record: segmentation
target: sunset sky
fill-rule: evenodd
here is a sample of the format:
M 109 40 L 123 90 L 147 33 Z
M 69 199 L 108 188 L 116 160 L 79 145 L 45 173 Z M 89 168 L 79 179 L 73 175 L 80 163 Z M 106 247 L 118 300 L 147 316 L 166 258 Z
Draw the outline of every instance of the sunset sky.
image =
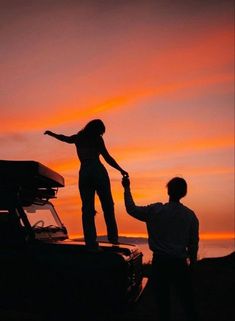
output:
M 181 202 L 194 210 L 200 221 L 200 230 L 202 237 L 232 237 L 234 230 L 234 36 L 233 1 L 147 0 L 76 0 L 43 0 L 39 1 L 11 0 L 0 0 L 0 108 L 1 124 L 0 129 L 1 159 L 16 160 L 36 160 L 58 172 L 65 177 L 66 187 L 58 191 L 57 209 L 70 234 L 82 234 L 81 217 L 81 203 L 77 185 L 79 164 L 74 145 L 64 144 L 42 134 L 46 129 L 70 135 L 76 133 L 91 119 L 100 118 L 106 124 L 105 143 L 110 153 L 130 175 L 132 191 L 136 204 L 143 205 L 159 201 L 167 202 L 166 183 L 174 176 L 184 177 L 189 185 L 188 196 Z M 146 234 L 145 225 L 128 216 L 125 212 L 120 174 L 101 159 L 109 172 L 120 234 Z M 106 233 L 102 212 L 97 199 L 96 204 L 97 213 L 96 222 L 98 235 Z

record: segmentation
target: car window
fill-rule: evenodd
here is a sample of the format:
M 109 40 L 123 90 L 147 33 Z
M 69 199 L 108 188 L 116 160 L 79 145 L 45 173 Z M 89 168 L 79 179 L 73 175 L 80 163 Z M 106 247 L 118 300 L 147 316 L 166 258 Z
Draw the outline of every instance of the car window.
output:
M 26 207 L 24 207 L 24 210 L 27 216 L 31 226 L 36 228 L 52 226 L 59 227 L 61 227 L 61 223 L 53 206 L 49 203 L 42 205 L 38 205 L 34 204 L 30 206 Z

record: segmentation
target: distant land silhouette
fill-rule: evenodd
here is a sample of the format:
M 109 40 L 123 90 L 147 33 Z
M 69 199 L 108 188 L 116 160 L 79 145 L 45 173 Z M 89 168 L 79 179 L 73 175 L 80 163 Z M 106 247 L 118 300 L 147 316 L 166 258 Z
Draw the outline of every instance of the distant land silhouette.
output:
M 129 236 L 124 236 L 120 235 L 119 238 L 119 242 L 121 243 L 134 244 L 138 244 L 147 243 L 148 241 L 147 237 L 143 237 Z M 102 242 L 108 242 L 107 236 L 103 235 L 99 235 L 101 236 L 97 236 L 97 241 Z M 84 240 L 84 238 L 82 237 L 77 237 L 72 239 L 79 240 Z
M 119 239 L 120 243 L 127 243 L 138 244 L 147 243 L 148 241 L 147 237 L 143 237 L 129 236 L 120 236 Z M 100 241 L 107 241 L 107 237 L 105 236 L 99 236 L 98 239 Z
M 230 254 L 235 251 L 234 244 L 234 239 L 223 240 L 219 240 L 215 239 L 216 240 L 200 240 L 199 247 L 199 260 L 206 258 L 222 257 Z M 147 263 L 151 260 L 152 254 L 148 247 L 148 241 L 147 237 L 129 236 L 120 235 L 119 238 L 120 243 L 135 244 L 140 248 L 144 255 L 143 262 Z M 97 241 L 101 242 L 104 241 L 104 242 L 108 241 L 106 235 L 102 235 L 97 237 Z M 83 237 L 77 237 L 73 239 L 83 240 Z

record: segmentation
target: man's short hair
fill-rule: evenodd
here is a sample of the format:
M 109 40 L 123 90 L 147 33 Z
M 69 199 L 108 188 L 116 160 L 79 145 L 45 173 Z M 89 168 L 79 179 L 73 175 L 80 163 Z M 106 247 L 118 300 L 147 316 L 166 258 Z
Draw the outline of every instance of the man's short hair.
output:
M 180 199 L 180 198 L 184 197 L 187 193 L 187 185 L 186 181 L 182 178 L 178 177 L 174 177 L 167 183 L 168 195 L 172 197 Z

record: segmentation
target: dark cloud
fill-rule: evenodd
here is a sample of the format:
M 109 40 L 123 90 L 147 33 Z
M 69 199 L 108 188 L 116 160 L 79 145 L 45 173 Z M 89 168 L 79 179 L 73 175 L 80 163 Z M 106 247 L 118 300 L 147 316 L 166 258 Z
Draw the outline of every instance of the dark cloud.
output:
M 51 11 L 52 13 L 56 9 L 65 9 L 70 8 L 77 9 L 92 9 L 94 14 L 98 11 L 107 12 L 132 7 L 134 11 L 139 8 L 148 8 L 152 10 L 166 10 L 184 13 L 190 12 L 192 13 L 198 10 L 203 11 L 209 11 L 219 10 L 222 8 L 233 8 L 234 4 L 233 0 L 55 0 L 42 0 L 38 1 L 30 0 L 1 0 L 0 5 L 1 11 L 0 15 L 3 17 L 11 16 L 15 18 L 19 17 L 23 14 L 28 15 L 35 13 Z

